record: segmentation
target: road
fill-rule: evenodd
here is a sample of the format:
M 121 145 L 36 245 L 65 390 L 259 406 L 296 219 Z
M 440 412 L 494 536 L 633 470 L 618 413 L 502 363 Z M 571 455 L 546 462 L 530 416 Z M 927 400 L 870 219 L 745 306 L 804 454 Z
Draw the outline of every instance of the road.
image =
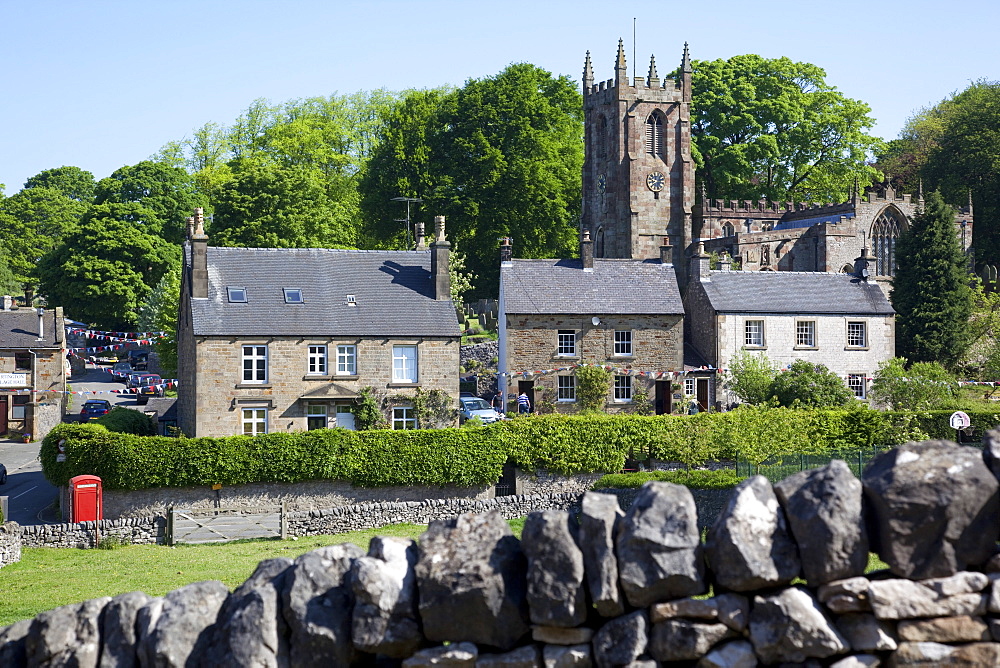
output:
M 38 456 L 41 442 L 25 443 L 0 439 L 0 460 L 8 469 L 8 479 L 5 485 L 0 486 L 0 496 L 8 496 L 9 519 L 22 524 L 35 524 L 57 522 L 61 521 L 56 507 L 57 489 L 44 478 Z M 117 394 L 111 391 L 124 388 L 124 384 L 117 381 L 101 367 L 88 366 L 86 372 L 73 377 L 70 381 L 73 391 L 85 391 L 93 394 L 73 395 L 69 410 L 63 421 L 77 421 L 81 404 L 89 398 L 107 399 L 116 405 L 135 405 L 134 396 Z

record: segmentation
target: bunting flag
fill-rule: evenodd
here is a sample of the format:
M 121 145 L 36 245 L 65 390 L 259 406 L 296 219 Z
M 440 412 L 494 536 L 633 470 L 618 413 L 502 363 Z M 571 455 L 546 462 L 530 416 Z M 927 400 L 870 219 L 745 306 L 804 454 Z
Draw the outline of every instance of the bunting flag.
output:
M 130 342 L 135 343 L 147 339 L 157 339 L 166 337 L 166 332 L 113 332 L 80 328 L 66 327 L 68 333 L 79 335 L 85 335 L 89 338 L 101 340 L 120 342 Z
M 683 376 L 688 372 L 668 371 L 646 371 L 609 365 L 583 363 L 549 369 L 510 372 L 503 374 L 513 378 L 528 378 L 547 375 L 574 370 L 581 367 L 599 367 L 617 375 L 649 378 L 654 379 L 675 379 Z M 703 366 L 693 371 L 703 371 L 718 372 L 722 370 L 709 366 Z
M 51 393 L 55 393 L 71 395 L 92 395 L 115 394 L 139 394 L 139 388 L 127 388 L 107 390 L 69 390 L 65 391 L 22 388 L 9 390 L 13 394 L 26 394 L 35 393 L 40 394 Z M 180 385 L 176 379 L 171 379 L 159 384 L 144 386 L 163 390 L 176 388 Z

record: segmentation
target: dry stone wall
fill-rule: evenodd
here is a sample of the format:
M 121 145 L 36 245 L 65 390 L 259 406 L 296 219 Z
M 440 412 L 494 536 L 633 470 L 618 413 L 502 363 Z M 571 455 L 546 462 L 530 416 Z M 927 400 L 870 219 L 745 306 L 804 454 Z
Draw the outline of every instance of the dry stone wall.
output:
M 796 474 L 773 486 L 763 477 L 751 477 L 736 487 L 702 541 L 693 497 L 686 488 L 663 482 L 646 483 L 626 510 L 610 495 L 587 491 L 578 506 L 530 512 L 519 541 L 496 507 L 473 512 L 433 521 L 417 542 L 398 538 L 374 539 L 367 554 L 352 545 L 327 546 L 296 558 L 264 560 L 250 579 L 231 593 L 219 582 L 194 583 L 156 599 L 135 592 L 58 608 L 0 630 L 0 665 L 294 666 L 329 665 L 617 667 L 622 666 L 696 665 L 701 668 L 770 665 L 833 666 L 1000 666 L 1000 432 L 989 435 L 984 452 L 941 441 L 907 444 L 876 458 L 859 481 L 842 461 Z M 889 569 L 866 574 L 869 548 L 878 552 Z

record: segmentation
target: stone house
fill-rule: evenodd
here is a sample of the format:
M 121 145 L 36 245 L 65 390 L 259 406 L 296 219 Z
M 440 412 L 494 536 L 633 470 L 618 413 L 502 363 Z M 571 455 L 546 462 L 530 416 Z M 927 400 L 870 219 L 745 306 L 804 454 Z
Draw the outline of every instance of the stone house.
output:
M 822 364 L 841 377 L 858 399 L 866 399 L 870 380 L 880 363 L 894 357 L 894 311 L 876 281 L 846 273 L 733 271 L 725 264 L 718 271 L 710 268 L 711 259 L 703 249 L 692 259 L 689 272 L 690 282 L 684 298 L 689 325 L 687 331 L 689 342 L 709 365 L 721 371 L 728 369 L 734 356 L 744 351 L 763 353 L 779 367 L 785 367 L 798 359 Z M 875 260 L 864 251 L 858 260 L 860 269 Z M 730 396 L 723 397 L 713 386 L 714 398 L 727 404 L 737 399 Z
M 66 399 L 66 370 L 65 323 L 62 308 L 49 309 L 15 308 L 13 299 L 5 296 L 0 314 L 0 436 L 11 432 L 30 433 L 34 441 L 42 438 L 62 420 Z
M 418 427 L 413 397 L 419 392 L 442 391 L 457 403 L 460 331 L 449 289 L 448 263 L 450 247 L 444 236 L 444 217 L 436 218 L 436 237 L 428 250 L 421 239 L 414 251 L 208 247 L 200 209 L 189 222 L 182 278 L 178 331 L 179 376 L 177 426 L 187 436 L 219 436 L 353 426 L 360 390 L 370 386 L 384 399 L 393 428 Z
M 640 391 L 647 394 L 657 413 L 670 413 L 676 384 L 684 371 L 683 308 L 668 244 L 663 246 L 659 260 L 594 259 L 592 240 L 584 233 L 581 245 L 581 259 L 512 259 L 510 239 L 501 248 L 499 320 L 500 337 L 499 372 L 507 382 L 500 385 L 508 394 L 526 393 L 534 406 L 543 401 L 553 403 L 557 412 L 570 413 L 578 411 L 576 367 L 582 364 L 599 364 L 612 368 L 613 382 L 609 388 L 605 408 L 608 413 L 626 410 Z

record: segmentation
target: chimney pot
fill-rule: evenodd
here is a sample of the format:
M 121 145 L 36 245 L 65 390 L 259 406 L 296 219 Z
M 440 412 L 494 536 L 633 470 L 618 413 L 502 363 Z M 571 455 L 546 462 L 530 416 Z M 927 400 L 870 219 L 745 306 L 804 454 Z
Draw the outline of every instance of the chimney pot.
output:
M 445 237 L 445 216 L 435 216 L 435 239 L 431 245 L 431 276 L 433 283 L 434 300 L 443 301 L 451 299 L 449 266 L 450 244 Z
M 593 243 L 590 238 L 589 230 L 583 229 L 581 235 L 581 250 L 580 252 L 584 271 L 592 271 L 594 266 Z
M 501 237 L 500 256 L 501 263 L 506 263 L 512 261 L 512 247 L 513 241 L 511 237 Z
M 673 250 L 668 237 L 664 236 L 662 240 L 662 243 L 659 248 L 660 252 L 660 260 L 661 264 L 671 264 L 673 260 Z

